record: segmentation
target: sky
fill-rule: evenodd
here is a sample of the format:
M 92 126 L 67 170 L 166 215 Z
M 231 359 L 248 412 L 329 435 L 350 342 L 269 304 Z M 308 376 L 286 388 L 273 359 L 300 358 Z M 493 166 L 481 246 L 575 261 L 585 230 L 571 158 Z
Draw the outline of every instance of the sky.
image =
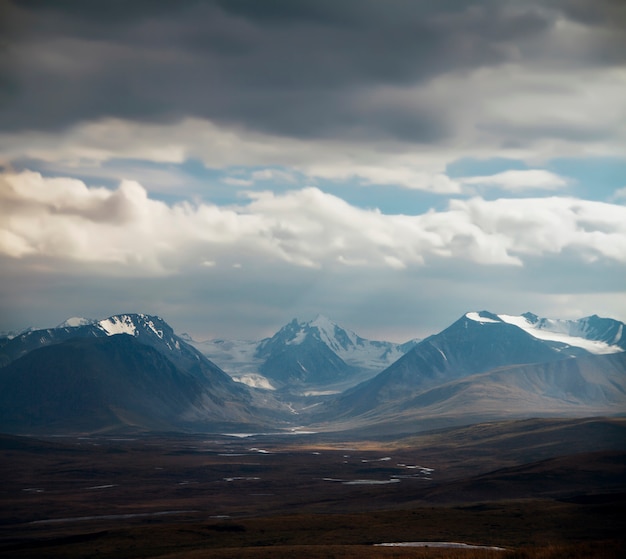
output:
M 575 318 L 596 314 L 626 321 L 626 4 L 621 0 L 464 1 L 376 0 L 90 0 L 1 0 L 0 5 L 0 331 L 54 326 L 72 315 L 98 319 L 125 312 L 155 314 L 199 340 L 215 338 L 258 339 L 271 335 L 294 317 L 309 321 L 320 313 L 365 337 L 400 342 L 437 332 L 471 309 L 516 315 L 528 311 L 550 318 Z

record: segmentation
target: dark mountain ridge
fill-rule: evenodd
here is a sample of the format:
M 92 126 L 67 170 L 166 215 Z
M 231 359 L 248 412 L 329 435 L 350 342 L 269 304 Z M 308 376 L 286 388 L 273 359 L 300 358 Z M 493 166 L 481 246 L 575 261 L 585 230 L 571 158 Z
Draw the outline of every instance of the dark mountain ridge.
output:
M 174 334 L 172 328 L 159 317 L 141 314 L 127 314 L 84 325 L 27 332 L 5 342 L 1 350 L 6 365 L 0 368 L 1 409 L 3 430 L 22 431 L 26 429 L 62 429 L 95 430 L 125 425 L 148 429 L 191 429 L 210 430 L 226 424 L 255 426 L 281 425 L 290 414 L 286 406 L 268 394 L 261 394 L 235 381 L 195 348 Z M 67 402 L 73 403 L 66 409 Z
M 181 426 L 183 415 L 190 406 L 201 405 L 202 386 L 197 378 L 178 369 L 159 352 L 128 335 L 120 334 L 105 338 L 76 338 L 34 350 L 2 369 L 0 377 L 0 419 L 3 426 L 22 431 L 58 430 L 99 431 L 127 425 L 142 428 L 165 429 Z
M 106 337 L 123 332 L 134 337 L 141 343 L 153 347 L 173 361 L 185 368 L 194 368 L 200 361 L 215 371 L 220 371 L 219 367 L 215 366 L 200 352 L 175 334 L 172 328 L 161 317 L 139 313 L 127 313 L 129 314 L 114 315 L 105 319 L 75 326 L 62 325 L 56 328 L 29 330 L 12 338 L 4 338 L 0 343 L 0 366 L 6 365 L 33 350 L 42 347 L 62 342 L 74 338 L 97 338 Z
M 256 428 L 267 423 L 270 412 L 259 409 L 258 403 L 246 387 L 233 382 L 223 373 L 224 378 L 203 376 L 180 368 L 155 349 L 125 333 L 103 338 L 76 338 L 34 350 L 0 370 L 0 423 L 4 432 L 90 432 L 126 428 L 145 430 L 213 430 L 217 428 Z M 273 419 L 279 423 L 281 414 L 275 412 Z

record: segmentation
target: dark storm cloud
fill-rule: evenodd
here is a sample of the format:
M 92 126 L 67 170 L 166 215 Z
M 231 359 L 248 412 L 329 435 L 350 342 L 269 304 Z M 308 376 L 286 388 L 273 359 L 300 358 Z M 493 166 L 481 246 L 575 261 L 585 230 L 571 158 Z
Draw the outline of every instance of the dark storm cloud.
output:
M 7 4 L 5 18 L 12 23 L 2 62 L 0 127 L 5 130 L 62 128 L 82 120 L 113 117 L 147 121 L 167 121 L 191 115 L 292 137 L 329 137 L 396 138 L 404 141 L 429 142 L 443 138 L 447 132 L 446 115 L 425 107 L 402 108 L 383 98 L 375 107 L 361 101 L 364 94 L 386 86 L 409 86 L 447 72 L 503 63 L 551 30 L 561 6 L 555 1 L 552 10 L 542 9 L 540 4 L 495 1 L 475 2 L 419 2 L 412 0 L 306 0 L 220 0 L 148 1 L 14 0 Z M 562 10 L 572 17 L 598 25 L 613 25 L 611 1 L 597 3 L 564 2 Z
M 438 4 L 436 12 L 425 3 L 399 1 L 385 2 L 115 2 L 46 2 L 33 0 L 9 3 L 8 16 L 14 24 L 8 51 L 4 53 L 4 105 L 0 118 L 3 129 L 58 128 L 83 120 L 109 116 L 145 120 L 200 116 L 281 134 L 322 136 L 361 130 L 366 134 L 379 130 L 385 135 L 428 141 L 444 133 L 436 116 L 416 115 L 413 127 L 397 117 L 393 106 L 365 112 L 355 105 L 354 96 L 368 87 L 392 84 L 411 84 L 449 69 L 497 63 L 506 58 L 497 43 L 512 37 L 538 33 L 551 24 L 547 18 L 531 13 L 514 14 L 495 6 L 476 8 L 453 2 Z
M 619 29 L 622 34 L 626 28 L 626 4 L 621 0 L 599 0 L 591 2 L 588 0 L 554 0 L 551 4 L 560 9 L 569 18 L 582 24 L 603 26 Z

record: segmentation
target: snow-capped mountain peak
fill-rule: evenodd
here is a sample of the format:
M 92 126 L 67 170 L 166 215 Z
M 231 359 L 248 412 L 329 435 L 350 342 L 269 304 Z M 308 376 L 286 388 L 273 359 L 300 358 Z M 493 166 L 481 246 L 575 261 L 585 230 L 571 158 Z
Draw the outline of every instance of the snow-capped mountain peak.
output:
M 482 311 L 478 312 L 469 312 L 465 314 L 465 317 L 471 320 L 482 324 L 493 323 L 500 323 L 503 321 L 496 315 L 494 315 L 486 311 Z
M 326 345 L 334 352 L 343 357 L 341 353 L 350 352 L 354 347 L 363 345 L 366 341 L 353 332 L 345 329 L 339 326 L 324 315 L 317 315 L 314 319 L 307 322 L 300 322 L 295 318 L 285 326 L 272 338 L 268 341 L 273 345 L 280 343 L 287 345 L 300 345 L 313 339 Z
M 121 315 L 115 315 L 103 320 L 98 321 L 96 325 L 108 335 L 127 334 L 134 336 L 139 336 L 139 330 L 142 330 L 149 334 L 154 335 L 163 340 L 166 333 L 173 334 L 170 327 L 160 317 L 142 314 L 123 314 Z
M 487 311 L 465 313 L 465 317 L 480 324 L 506 323 L 517 327 L 538 339 L 583 349 L 589 353 L 602 354 L 616 353 L 626 350 L 626 334 L 623 323 L 613 319 L 603 318 L 594 315 L 576 320 L 555 319 L 543 318 L 529 312 L 520 315 L 494 314 Z
M 131 317 L 127 315 L 120 316 L 113 316 L 98 322 L 98 326 L 110 336 L 118 334 L 128 334 L 133 336 L 137 336 L 137 328 Z
M 326 317 L 322 315 L 318 315 L 315 319 L 307 324 L 308 328 L 318 335 L 320 340 L 326 344 L 331 349 L 339 354 L 349 349 L 358 345 L 363 345 L 364 340 L 352 331 L 342 328 Z

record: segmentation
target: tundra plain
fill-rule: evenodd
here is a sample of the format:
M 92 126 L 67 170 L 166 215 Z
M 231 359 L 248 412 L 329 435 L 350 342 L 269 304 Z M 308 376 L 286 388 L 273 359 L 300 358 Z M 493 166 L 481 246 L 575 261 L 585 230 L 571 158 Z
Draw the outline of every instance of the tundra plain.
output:
M 409 437 L 370 440 L 337 433 L 282 434 L 201 434 L 107 433 L 48 438 L 1 436 L 0 557 L 129 557 L 199 558 L 204 557 L 547 557 L 621 557 L 624 551 L 626 507 L 626 418 L 590 418 L 586 419 L 544 419 L 490 423 L 423 433 Z M 486 548 L 440 548 L 427 542 L 462 543 Z M 425 542 L 426 547 L 382 546 L 378 543 Z

